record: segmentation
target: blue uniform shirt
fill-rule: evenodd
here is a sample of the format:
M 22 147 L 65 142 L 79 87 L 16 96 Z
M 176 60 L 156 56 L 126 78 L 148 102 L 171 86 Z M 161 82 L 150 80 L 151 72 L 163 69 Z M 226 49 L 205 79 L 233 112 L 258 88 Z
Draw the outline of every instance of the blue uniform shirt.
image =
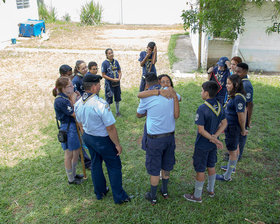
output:
M 154 53 L 152 51 L 152 53 L 148 59 L 145 64 L 142 68 L 142 74 L 145 75 L 147 74 L 151 65 L 152 64 L 152 67 L 151 66 L 151 71 L 149 72 L 154 72 L 156 75 L 156 69 L 154 63 L 153 65 L 152 62 L 152 57 Z M 138 60 L 139 62 L 143 61 L 147 54 L 147 52 L 146 51 L 142 51 L 140 54 L 140 56 Z
M 175 128 L 174 107 L 174 100 L 172 99 L 168 99 L 160 95 L 158 96 L 152 96 L 145 98 L 140 99 L 140 103 L 137 110 L 137 113 L 141 114 L 145 114 L 147 111 L 147 117 L 146 121 L 147 129 L 147 133 L 151 135 L 154 135 L 167 133 L 174 132 Z M 161 86 L 157 85 L 149 89 L 160 88 L 160 87 Z
M 54 102 L 54 107 L 56 115 L 57 120 L 58 120 L 62 123 L 76 122 L 73 116 L 71 116 L 74 112 L 74 110 L 67 95 L 66 95 L 63 93 L 59 93 L 56 98 Z
M 216 98 L 219 99 L 220 102 L 224 102 L 224 99 L 227 91 L 226 86 L 227 79 L 230 75 L 230 73 L 229 69 L 227 69 L 224 71 L 222 71 L 218 70 L 218 66 L 216 66 L 213 71 L 213 72 L 215 75 L 217 79 L 222 87 L 222 88 L 217 94 Z
M 102 73 L 105 73 L 105 75 L 111 78 L 119 78 L 119 76 L 118 71 L 121 70 L 120 66 L 117 60 L 113 59 L 113 61 L 106 60 L 102 63 L 102 67 L 101 69 Z M 110 83 L 110 81 L 106 79 L 105 80 L 106 83 Z
M 74 91 L 79 91 L 80 95 L 82 96 L 85 91 L 84 90 L 82 84 L 83 80 L 83 76 L 82 75 L 78 73 L 77 76 L 76 74 L 72 80 L 73 85 L 74 87 Z
M 85 133 L 89 134 L 89 135 L 105 137 L 108 136 L 108 131 L 107 133 L 106 127 L 107 127 L 115 123 L 115 119 L 111 111 L 109 106 L 106 101 L 97 96 L 98 95 L 88 93 L 84 93 L 84 95 L 75 103 L 74 108 L 76 116 L 77 122 L 82 123 Z
M 223 108 L 220 103 L 218 103 L 216 99 L 207 99 L 204 104 L 200 105 L 197 111 L 195 120 L 195 124 L 203 126 L 206 131 L 211 134 L 211 135 L 216 133 L 221 122 L 221 121 L 225 119 L 225 113 Z M 195 141 L 195 146 L 203 150 L 214 148 L 216 147 L 216 145 L 203 136 L 201 134 L 197 133 L 196 142 Z
M 237 112 L 244 112 L 246 107 L 246 100 L 244 96 L 240 94 L 237 95 L 235 95 L 235 97 L 230 99 L 226 105 L 226 107 L 225 112 L 228 124 L 229 125 L 239 125 Z
M 250 81 L 247 76 L 246 77 L 242 79 L 244 89 L 246 93 L 245 98 L 246 96 L 246 100 L 247 104 L 249 102 L 253 102 L 253 87 Z

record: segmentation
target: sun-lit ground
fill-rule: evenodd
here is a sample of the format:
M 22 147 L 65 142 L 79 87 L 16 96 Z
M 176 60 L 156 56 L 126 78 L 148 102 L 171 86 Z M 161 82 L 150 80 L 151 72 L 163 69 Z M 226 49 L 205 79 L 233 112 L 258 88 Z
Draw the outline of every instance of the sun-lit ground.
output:
M 123 90 L 139 85 L 141 74 L 141 68 L 138 61 L 140 51 L 145 50 L 146 46 L 149 41 L 155 41 L 158 47 L 159 54 L 156 66 L 159 74 L 165 73 L 170 74 L 169 64 L 167 54 L 167 50 L 169 39 L 171 34 L 185 32 L 181 26 L 118 26 L 112 25 L 97 27 L 83 27 L 75 25 L 61 25 L 47 24 L 47 30 L 51 31 L 50 40 L 41 42 L 39 38 L 28 38 L 20 39 L 15 46 L 0 52 L 0 87 L 2 91 L 0 98 L 0 131 L 1 141 L 0 150 L 1 164 L 11 166 L 17 164 L 19 160 L 27 158 L 32 154 L 44 154 L 44 152 L 34 150 L 39 148 L 41 141 L 44 137 L 39 130 L 44 125 L 51 119 L 54 119 L 53 102 L 54 99 L 51 93 L 54 86 L 55 81 L 59 75 L 57 70 L 61 64 L 68 64 L 74 68 L 75 60 L 83 60 L 88 63 L 90 61 L 96 61 L 100 68 L 102 63 L 105 59 L 105 53 L 88 53 L 82 54 L 42 52 L 34 53 L 16 52 L 16 49 L 21 47 L 28 48 L 71 49 L 84 50 L 95 49 L 104 50 L 109 47 L 117 51 L 136 51 L 129 54 L 122 52 L 116 53 L 115 57 L 119 62 L 122 69 L 123 77 L 121 84 Z

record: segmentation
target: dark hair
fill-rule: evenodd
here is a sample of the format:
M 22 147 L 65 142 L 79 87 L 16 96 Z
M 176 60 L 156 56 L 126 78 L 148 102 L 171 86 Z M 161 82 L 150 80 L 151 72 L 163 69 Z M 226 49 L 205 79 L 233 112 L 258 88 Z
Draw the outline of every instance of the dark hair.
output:
M 74 75 L 76 75 L 80 72 L 78 70 L 80 65 L 83 63 L 86 63 L 82 60 L 77 60 L 76 63 L 74 70 Z
M 147 46 L 148 47 L 152 49 L 153 50 L 156 44 L 154 43 L 156 42 L 149 42 Z
M 241 69 L 248 71 L 249 69 L 249 68 L 248 64 L 244 63 L 239 63 L 238 62 L 237 67 L 243 68 Z
M 93 61 L 92 61 L 88 63 L 88 69 L 90 69 L 94 66 L 97 66 L 97 63 Z
M 158 80 L 157 75 L 153 72 L 148 72 L 146 75 L 145 81 L 146 79 L 146 81 L 149 85 L 154 84 L 158 84 Z
M 228 77 L 228 79 L 232 82 L 233 86 L 233 90 L 228 94 L 232 97 L 234 97 L 236 93 L 240 93 L 244 95 L 245 95 L 245 93 L 242 80 L 239 75 L 234 74 Z
M 162 74 L 158 76 L 158 79 L 160 82 L 163 77 L 167 77 L 169 80 L 172 88 L 174 88 L 172 80 L 170 76 L 166 74 Z
M 65 88 L 68 84 L 70 80 L 68 77 L 63 76 L 61 77 L 60 77 L 56 80 L 55 87 L 52 92 L 54 97 L 56 97 L 58 93 L 61 93 L 63 88 Z
M 238 56 L 234 56 L 236 57 L 231 58 L 231 62 L 233 60 L 237 62 L 237 64 L 242 62 L 242 59 Z
M 106 59 L 107 57 L 108 50 L 109 52 L 111 49 L 112 53 L 113 51 L 111 48 L 107 48 L 105 51 Z
M 219 88 L 218 84 L 214 81 L 207 81 L 203 83 L 202 86 L 203 90 L 209 93 L 209 97 L 212 98 L 214 98 L 216 96 L 219 89 Z
M 61 75 L 65 75 L 68 73 L 66 72 L 72 71 L 72 69 L 69 65 L 65 64 L 64 64 L 60 66 L 59 71 L 60 75 L 63 76 Z
M 90 90 L 93 85 L 97 85 L 100 81 L 99 80 L 96 82 L 83 82 L 83 87 L 85 91 L 86 91 Z

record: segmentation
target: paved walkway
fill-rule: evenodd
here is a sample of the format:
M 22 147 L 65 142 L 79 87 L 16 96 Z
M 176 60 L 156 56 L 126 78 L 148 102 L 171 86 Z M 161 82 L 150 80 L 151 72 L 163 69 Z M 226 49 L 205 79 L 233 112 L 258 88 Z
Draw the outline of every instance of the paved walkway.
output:
M 194 53 L 191 42 L 190 37 L 187 35 L 180 35 L 177 40 L 176 45 L 174 52 L 175 56 L 179 59 L 179 61 L 173 64 L 173 68 L 172 71 L 175 76 L 180 77 L 194 77 L 194 71 L 197 70 L 197 60 Z

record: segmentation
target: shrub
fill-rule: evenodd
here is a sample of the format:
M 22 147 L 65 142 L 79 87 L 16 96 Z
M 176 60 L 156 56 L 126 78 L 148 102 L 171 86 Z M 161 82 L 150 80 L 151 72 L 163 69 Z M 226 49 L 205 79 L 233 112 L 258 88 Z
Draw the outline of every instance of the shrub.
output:
M 50 10 L 49 12 L 43 0 L 39 0 L 37 1 L 38 5 L 38 10 L 39 18 L 45 21 L 46 22 L 55 22 L 57 19 L 56 11 L 54 7 L 50 9 Z
M 83 6 L 82 7 L 80 17 L 81 24 L 88 25 L 99 25 L 101 22 L 102 14 L 103 10 L 102 6 L 98 3 L 94 3 L 93 1 L 89 1 L 91 2 L 87 3 Z
M 67 13 L 63 16 L 63 20 L 67 22 L 70 22 L 71 20 L 71 18 L 69 14 Z

